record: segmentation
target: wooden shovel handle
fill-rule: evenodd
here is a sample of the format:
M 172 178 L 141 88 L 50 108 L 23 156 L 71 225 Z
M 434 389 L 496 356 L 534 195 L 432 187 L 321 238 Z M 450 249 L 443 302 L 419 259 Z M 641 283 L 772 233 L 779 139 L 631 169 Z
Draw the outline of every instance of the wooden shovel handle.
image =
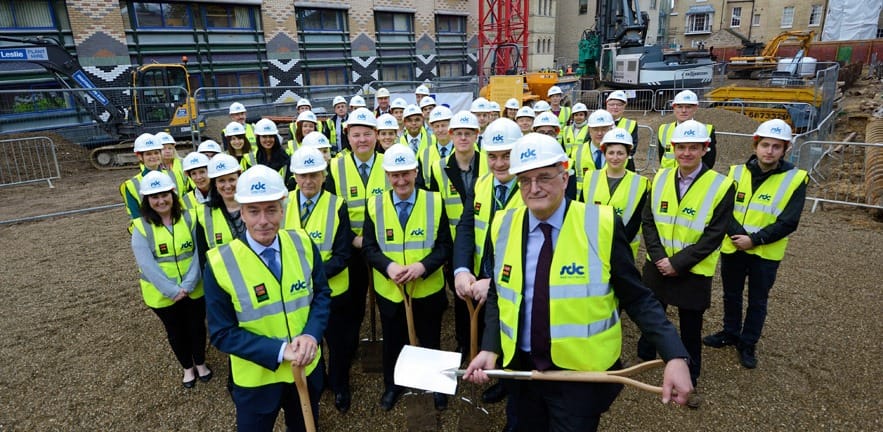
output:
M 314 420 L 304 368 L 293 363 L 292 364 L 292 371 L 299 397 L 303 417 L 306 429 L 307 432 L 316 432 L 315 420 Z
M 476 357 L 478 353 L 478 315 L 485 301 L 481 301 L 475 304 L 473 298 L 466 298 L 465 300 L 470 318 L 470 346 L 469 359 L 470 361 Z
M 417 339 L 414 321 L 412 305 L 412 299 L 407 290 L 407 284 L 396 284 L 403 298 L 403 303 L 405 308 L 409 339 L 410 345 L 419 346 L 419 344 Z
M 658 394 L 662 394 L 662 387 L 652 385 L 633 379 L 618 375 L 613 375 L 603 372 L 571 371 L 555 371 L 545 372 L 533 371 L 531 374 L 531 380 L 554 381 L 581 382 L 590 382 L 613 383 L 624 384 L 646 391 Z

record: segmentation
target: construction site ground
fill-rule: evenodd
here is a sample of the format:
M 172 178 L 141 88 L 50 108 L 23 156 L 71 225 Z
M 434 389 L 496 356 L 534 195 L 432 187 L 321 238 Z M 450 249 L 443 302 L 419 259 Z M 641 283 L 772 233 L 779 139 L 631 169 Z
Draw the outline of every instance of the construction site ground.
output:
M 210 346 L 207 359 L 216 378 L 189 391 L 180 385 L 181 371 L 171 352 L 159 320 L 141 301 L 137 271 L 131 252 L 123 208 L 0 225 L 2 273 L 0 323 L 0 431 L 235 430 L 234 407 L 223 385 L 228 372 L 225 356 Z M 612 431 L 675 430 L 782 431 L 881 430 L 883 405 L 877 392 L 883 382 L 879 369 L 883 356 L 880 285 L 883 276 L 883 225 L 862 208 L 829 206 L 812 214 L 808 205 L 798 230 L 793 236 L 771 295 L 768 322 L 758 347 L 759 367 L 753 371 L 740 367 L 735 349 L 704 349 L 699 389 L 705 401 L 699 410 L 660 404 L 658 396 L 627 388 L 602 420 L 601 429 Z M 408 407 L 425 406 L 425 396 L 405 396 L 392 412 L 383 412 L 378 404 L 383 382 L 379 374 L 363 374 L 358 361 L 353 366 L 353 407 L 345 416 L 335 411 L 330 393 L 323 394 L 319 424 L 324 431 L 501 430 L 505 420 L 503 403 L 484 406 L 488 414 L 462 399 L 480 400 L 481 389 L 464 382 L 446 412 L 428 412 L 419 427 L 408 427 Z M 51 188 L 43 184 L 0 188 L 0 221 L 119 203 L 118 184 L 133 173 L 128 171 L 94 171 L 80 147 L 57 139 L 62 176 Z M 863 81 L 846 96 L 835 140 L 853 131 L 863 133 L 869 105 L 880 105 L 878 81 Z M 745 161 L 749 140 L 721 139 L 716 170 Z M 722 312 L 720 279 L 715 276 L 712 306 L 705 315 L 704 334 L 719 331 Z M 710 119 L 722 131 L 751 133 L 751 124 L 716 116 Z M 626 318 L 623 359 L 634 360 L 637 330 Z M 455 349 L 450 312 L 445 317 L 442 348 Z M 656 113 L 640 118 L 641 124 L 655 125 L 662 121 Z M 661 383 L 659 371 L 642 375 L 644 382 Z M 671 320 L 677 324 L 677 315 L 669 310 Z M 368 334 L 366 318 L 363 336 Z

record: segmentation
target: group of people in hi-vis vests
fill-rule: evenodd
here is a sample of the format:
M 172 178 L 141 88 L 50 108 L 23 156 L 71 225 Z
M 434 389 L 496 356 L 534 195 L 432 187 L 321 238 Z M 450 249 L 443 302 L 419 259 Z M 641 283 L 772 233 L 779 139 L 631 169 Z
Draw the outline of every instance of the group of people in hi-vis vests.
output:
M 206 332 L 212 345 L 229 356 L 227 386 L 235 405 L 238 431 L 271 431 L 281 408 L 289 430 L 306 430 L 294 377 L 302 370 L 317 423 L 321 392 L 330 389 L 336 410 L 345 415 L 355 399 L 372 397 L 351 388 L 350 370 L 356 355 L 369 292 L 376 298 L 383 338 L 383 388 L 376 393 L 382 410 L 392 410 L 406 389 L 394 383 L 394 365 L 400 351 L 410 341 L 404 301 L 411 301 L 416 337 L 422 347 L 468 352 L 474 341 L 482 350 L 469 361 L 464 379 L 489 384 L 488 369 L 605 371 L 622 367 L 621 311 L 625 311 L 643 332 L 635 350 L 641 360 L 664 359 L 663 400 L 700 408 L 698 387 L 703 343 L 710 347 L 736 346 L 743 367 L 757 367 L 756 347 L 765 320 L 767 299 L 790 234 L 798 227 L 808 176 L 783 158 L 792 143 L 791 128 L 779 119 L 758 126 L 747 162 L 731 167 L 727 177 L 712 170 L 715 160 L 714 127 L 692 120 L 700 102 L 694 93 L 684 90 L 673 99 L 676 121 L 658 128 L 660 168 L 651 179 L 634 172 L 634 157 L 638 143 L 637 122 L 623 117 L 629 99 L 625 91 L 610 92 L 605 109 L 591 112 L 580 102 L 567 107 L 562 89 L 552 86 L 546 100 L 527 107 L 514 98 L 501 105 L 480 97 L 460 113 L 436 102 L 426 85 L 416 88 L 414 105 L 380 88 L 373 112 L 361 96 L 333 98 L 334 115 L 319 121 L 307 99 L 299 100 L 287 143 L 271 119 L 248 123 L 244 104 L 230 104 L 230 119 L 217 141 L 207 140 L 182 159 L 176 155 L 172 136 L 143 134 L 134 141 L 141 170 L 121 185 L 144 302 L 163 322 L 171 348 L 183 369 L 182 384 L 187 388 L 212 380 L 213 372 L 205 362 Z M 622 388 L 619 384 L 500 380 L 485 388 L 483 403 L 506 401 L 506 431 L 593 431 Z M 712 278 L 720 260 L 724 310 L 722 330 L 702 338 L 703 313 L 711 304 Z M 443 314 L 453 300 L 455 347 L 441 347 Z M 481 305 L 478 341 L 470 340 L 470 306 Z M 664 316 L 668 305 L 679 308 L 679 331 Z M 434 407 L 441 412 L 448 407 L 448 396 L 434 393 Z M 647 252 L 640 273 L 636 265 L 641 238 Z M 748 300 L 743 319 L 743 290 L 748 279 Z

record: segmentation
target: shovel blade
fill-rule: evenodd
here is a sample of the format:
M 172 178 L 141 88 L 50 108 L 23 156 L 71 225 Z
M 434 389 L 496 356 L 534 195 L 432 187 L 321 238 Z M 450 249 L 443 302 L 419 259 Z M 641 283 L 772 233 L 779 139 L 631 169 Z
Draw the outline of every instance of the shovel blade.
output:
M 394 381 L 396 385 L 452 395 L 456 393 L 457 381 L 456 376 L 448 371 L 457 369 L 461 362 L 461 354 L 456 352 L 449 352 L 406 345 L 400 353 L 394 369 Z

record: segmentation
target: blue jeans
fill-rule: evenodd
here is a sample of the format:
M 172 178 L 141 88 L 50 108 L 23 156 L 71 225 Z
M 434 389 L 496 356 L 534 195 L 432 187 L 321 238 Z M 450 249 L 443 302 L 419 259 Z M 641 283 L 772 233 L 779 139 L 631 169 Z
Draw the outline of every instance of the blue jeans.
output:
M 741 251 L 730 254 L 722 254 L 720 259 L 724 306 L 723 328 L 724 332 L 737 338 L 742 345 L 753 346 L 759 341 L 767 313 L 767 308 L 769 293 L 775 281 L 779 261 L 768 260 Z M 743 295 L 746 277 L 748 281 L 747 307 L 743 323 L 742 317 Z

